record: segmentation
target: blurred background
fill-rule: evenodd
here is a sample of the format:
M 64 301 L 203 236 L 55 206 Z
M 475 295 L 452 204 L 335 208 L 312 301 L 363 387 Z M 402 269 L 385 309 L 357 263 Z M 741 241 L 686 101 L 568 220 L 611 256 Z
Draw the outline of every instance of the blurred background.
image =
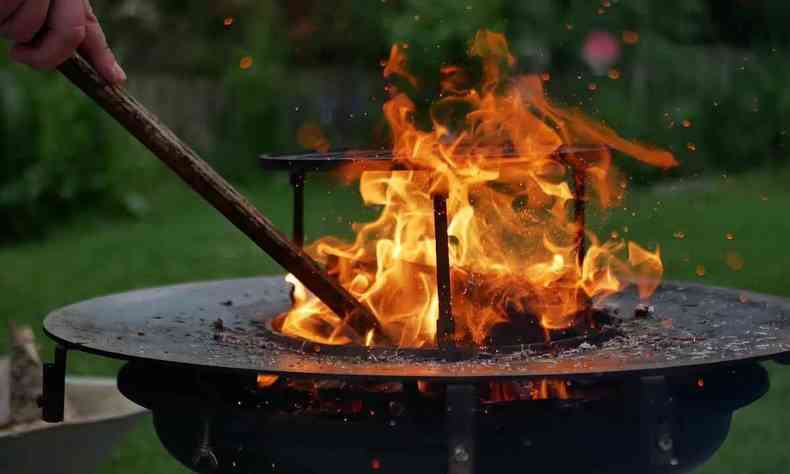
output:
M 246 193 L 284 230 L 290 226 L 287 176 L 268 175 L 256 165 L 257 154 L 302 151 L 305 138 L 319 133 L 334 148 L 386 146 L 387 131 L 380 113 L 385 94 L 380 65 L 394 42 L 408 42 L 413 70 L 426 81 L 420 97 L 425 103 L 434 95 L 439 65 L 463 62 L 468 42 L 480 27 L 507 33 L 519 72 L 543 74 L 549 94 L 557 103 L 578 107 L 627 136 L 672 150 L 682 165 L 668 173 L 621 160 L 633 183 L 626 205 L 596 223 L 599 232 L 619 231 L 638 241 L 661 246 L 668 277 L 790 296 L 787 280 L 790 194 L 786 128 L 790 109 L 790 4 L 783 0 L 545 0 L 541 1 L 471 0 L 262 1 L 248 0 L 94 0 L 95 9 L 130 78 L 128 88 Z M 48 311 L 81 299 L 141 287 L 207 279 L 276 273 L 280 269 L 182 185 L 59 75 L 32 72 L 11 63 L 0 54 L 0 315 L 38 326 Z M 784 473 L 790 459 L 785 440 L 790 432 L 790 371 L 771 368 L 773 388 L 767 397 L 736 415 L 733 432 L 722 450 L 701 473 Z M 355 189 L 313 176 L 308 183 L 308 239 L 331 233 L 349 235 L 349 223 L 372 215 L 359 204 Z M 166 456 L 148 423 L 133 434 L 102 470 L 102 474 L 187 472 Z M 69 363 L 73 373 L 115 375 L 116 362 L 79 355 Z M 0 353 L 6 349 L 5 325 L 0 325 Z

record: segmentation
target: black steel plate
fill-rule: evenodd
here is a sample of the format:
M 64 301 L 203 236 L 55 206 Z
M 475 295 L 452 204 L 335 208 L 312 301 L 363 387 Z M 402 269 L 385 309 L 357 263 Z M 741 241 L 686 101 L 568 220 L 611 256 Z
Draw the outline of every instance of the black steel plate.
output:
M 610 299 L 607 304 L 618 307 L 625 321 L 622 326 L 623 336 L 615 337 L 597 346 L 586 345 L 552 354 L 534 354 L 527 351 L 508 354 L 480 354 L 470 359 L 454 362 L 421 357 L 395 350 L 380 350 L 362 355 L 341 355 L 316 352 L 315 346 L 307 343 L 301 350 L 286 346 L 267 335 L 264 322 L 289 307 L 288 286 L 280 276 L 189 284 L 137 291 L 94 299 L 55 311 L 47 317 L 43 327 L 49 336 L 71 349 L 127 360 L 162 362 L 212 369 L 318 377 L 352 377 L 457 381 L 470 378 L 587 377 L 662 374 L 770 358 L 790 352 L 790 300 L 736 290 L 670 282 L 662 285 L 653 297 L 656 313 L 650 319 L 632 319 L 633 309 L 637 301 L 634 292 L 626 292 Z M 221 318 L 225 329 L 219 339 L 215 337 L 214 321 Z

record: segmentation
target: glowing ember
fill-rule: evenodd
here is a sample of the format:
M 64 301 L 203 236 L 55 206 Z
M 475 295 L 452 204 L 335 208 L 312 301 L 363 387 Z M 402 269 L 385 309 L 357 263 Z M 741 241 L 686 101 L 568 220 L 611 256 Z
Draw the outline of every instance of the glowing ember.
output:
M 744 259 L 736 252 L 728 252 L 725 257 L 725 261 L 728 267 L 732 270 L 737 272 L 743 270 L 745 263 Z
M 622 39 L 624 43 L 629 45 L 633 45 L 639 42 L 639 35 L 638 33 L 634 31 L 627 30 L 622 33 Z
M 271 375 L 259 374 L 257 377 L 257 388 L 262 389 L 267 388 L 275 384 L 279 379 L 279 377 L 275 375 Z
M 663 270 L 659 250 L 651 251 L 621 239 L 600 240 L 574 217 L 574 176 L 583 176 L 589 202 L 609 209 L 624 197 L 623 178 L 611 165 L 610 147 L 648 164 L 668 169 L 677 164 L 670 153 L 630 142 L 575 110 L 556 107 L 546 97 L 541 76 L 506 77 L 506 71 L 516 63 L 503 35 L 481 30 L 471 44 L 468 54 L 482 62 L 482 81 L 473 85 L 470 74 L 455 65 L 442 68 L 441 98 L 430 106 L 431 129 L 425 131 L 417 126 L 417 105 L 395 86 L 383 110 L 392 132 L 395 169 L 361 172 L 352 166 L 343 171 L 347 179 L 358 178 L 364 203 L 382 208 L 376 221 L 355 225 L 356 237 L 352 243 L 326 236 L 307 248 L 348 291 L 366 305 L 379 321 L 384 338 L 373 332 L 357 337 L 370 346 L 387 339 L 402 347 L 428 347 L 435 345 L 438 312 L 433 202 L 434 194 L 447 196 L 455 340 L 460 343 L 484 344 L 495 326 L 509 323 L 512 314 L 531 314 L 546 331 L 567 328 L 588 309 L 590 301 L 622 290 L 633 281 L 644 299 L 658 286 Z M 291 275 L 286 279 L 294 285 L 294 306 L 276 324 L 283 333 L 326 344 L 351 344 L 350 329 Z M 421 83 L 409 72 L 406 47 L 395 45 L 383 75 L 417 86 Z M 559 154 L 561 146 L 608 145 L 591 151 Z M 588 245 L 581 256 L 579 241 L 586 231 Z
M 542 400 L 555 399 L 566 400 L 572 398 L 569 388 L 569 382 L 561 380 L 543 379 L 538 380 L 521 382 L 489 382 L 488 387 L 489 391 L 488 396 L 484 401 L 486 403 L 495 403 L 508 402 L 522 400 Z
M 249 69 L 253 66 L 254 62 L 253 58 L 250 56 L 246 56 L 242 58 L 241 59 L 239 65 L 240 69 L 244 70 L 248 70 Z
M 704 277 L 706 274 L 706 268 L 704 265 L 700 264 L 698 266 L 697 264 L 695 271 L 696 275 L 700 277 Z

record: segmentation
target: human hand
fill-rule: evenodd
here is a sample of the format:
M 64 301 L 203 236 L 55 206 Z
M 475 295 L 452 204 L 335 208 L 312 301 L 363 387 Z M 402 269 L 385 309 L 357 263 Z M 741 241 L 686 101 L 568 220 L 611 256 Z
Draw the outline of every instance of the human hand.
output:
M 111 83 L 118 83 L 126 81 L 126 76 L 108 45 L 103 31 L 93 11 L 89 0 L 0 0 L 0 36 L 12 41 L 12 47 L 10 53 L 13 60 L 43 70 L 54 69 L 78 51 L 95 67 L 101 76 Z

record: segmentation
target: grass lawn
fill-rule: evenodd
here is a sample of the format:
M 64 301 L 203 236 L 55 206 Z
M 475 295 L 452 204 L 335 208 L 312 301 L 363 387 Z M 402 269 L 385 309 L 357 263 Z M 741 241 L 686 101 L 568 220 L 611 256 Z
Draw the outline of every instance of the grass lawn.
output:
M 142 287 L 189 281 L 277 273 L 279 268 L 230 225 L 173 180 L 168 180 L 151 194 L 151 212 L 139 220 L 107 220 L 97 216 L 80 218 L 54 232 L 44 240 L 0 248 L 0 315 L 37 326 L 50 310 L 90 297 Z M 786 247 L 790 228 L 787 211 L 790 207 L 790 169 L 771 173 L 685 182 L 681 181 L 635 192 L 625 205 L 599 224 L 603 233 L 615 230 L 639 242 L 661 245 L 669 278 L 692 280 L 790 296 L 790 287 L 786 280 L 790 254 Z M 765 398 L 736 414 L 732 434 L 721 451 L 701 472 L 713 474 L 774 474 L 785 471 L 790 462 L 790 450 L 786 450 L 786 438 L 790 431 L 790 369 L 781 371 L 771 364 L 772 390 Z M 188 472 L 166 456 L 148 422 L 134 433 L 100 472 L 104 474 L 150 473 L 169 474 Z M 353 192 L 318 183 L 308 195 L 308 238 L 327 233 L 348 232 L 347 215 L 359 219 L 363 213 Z M 283 229 L 290 227 L 288 189 L 286 179 L 273 179 L 243 190 Z M 114 375 L 119 363 L 76 353 L 69 362 L 72 373 Z M 5 324 L 0 325 L 0 353 L 5 351 Z M 697 276 L 698 265 L 705 267 L 705 276 Z M 744 267 L 736 272 L 731 266 L 740 261 Z M 685 235 L 682 239 L 673 236 L 680 231 Z

